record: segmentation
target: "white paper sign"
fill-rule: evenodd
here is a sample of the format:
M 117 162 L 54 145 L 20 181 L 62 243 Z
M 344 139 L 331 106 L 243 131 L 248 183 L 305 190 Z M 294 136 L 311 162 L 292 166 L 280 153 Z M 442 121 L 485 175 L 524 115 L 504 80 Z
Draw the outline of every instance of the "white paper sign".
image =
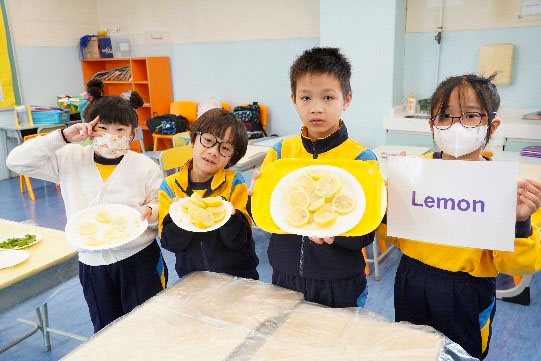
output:
M 441 160 L 427 159 L 415 157 L 389 157 L 388 162 L 388 194 L 387 229 L 388 235 L 408 239 L 439 244 L 472 248 L 513 251 L 514 247 L 518 172 L 519 166 L 517 162 L 495 162 Z

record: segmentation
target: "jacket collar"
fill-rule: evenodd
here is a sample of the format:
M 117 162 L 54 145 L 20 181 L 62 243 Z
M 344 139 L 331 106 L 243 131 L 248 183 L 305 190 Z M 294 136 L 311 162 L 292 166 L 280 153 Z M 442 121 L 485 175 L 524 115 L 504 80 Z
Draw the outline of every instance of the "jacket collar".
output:
M 193 192 L 193 182 L 190 181 L 189 177 L 189 173 L 193 166 L 193 161 L 192 159 L 186 162 L 175 179 L 176 184 L 187 196 L 191 196 Z M 226 173 L 224 169 L 220 169 L 212 178 L 210 184 L 210 188 L 207 189 L 204 196 L 208 196 L 218 189 L 221 185 L 225 183 L 226 177 Z
M 340 121 L 340 126 L 338 130 L 330 135 L 324 138 L 320 138 L 313 141 L 307 136 L 307 128 L 303 127 L 301 131 L 301 137 L 302 143 L 305 149 L 308 153 L 312 154 L 314 159 L 317 158 L 318 154 L 326 152 L 338 146 L 348 139 L 348 134 L 347 129 L 345 125 L 341 119 Z

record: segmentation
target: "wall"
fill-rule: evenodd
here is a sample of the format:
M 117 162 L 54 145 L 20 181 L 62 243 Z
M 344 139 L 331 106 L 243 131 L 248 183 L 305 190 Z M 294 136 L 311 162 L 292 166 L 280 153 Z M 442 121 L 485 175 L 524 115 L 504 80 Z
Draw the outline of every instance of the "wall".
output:
M 393 0 L 362 2 L 354 0 L 341 1 L 340 6 L 336 6 L 336 2 L 329 0 L 320 0 L 320 37 L 322 46 L 336 46 L 341 48 L 352 64 L 352 82 L 353 100 L 348 110 L 344 113 L 343 118 L 346 122 L 351 137 L 370 147 L 374 147 L 385 143 L 385 133 L 382 126 L 383 117 L 388 115 L 396 99 L 400 99 L 400 90 L 394 91 L 393 84 L 401 84 L 401 71 L 395 71 L 395 67 L 402 67 L 404 27 L 404 16 L 405 6 L 403 0 Z
M 220 100 L 236 105 L 247 102 L 258 101 L 268 106 L 269 123 L 267 129 L 272 133 L 283 135 L 297 133 L 302 126 L 290 98 L 289 68 L 296 57 L 306 49 L 319 45 L 319 38 L 305 38 L 303 39 L 269 40 L 260 40 L 236 42 L 181 44 L 171 45 L 171 59 L 174 96 L 175 100 L 192 100 L 200 103 L 214 96 Z
M 163 54 L 170 56 L 174 99 L 201 102 L 213 97 L 235 105 L 247 102 L 258 101 L 267 105 L 269 110 L 269 121 L 268 130 L 272 133 L 289 134 L 298 132 L 300 124 L 290 98 L 290 90 L 288 74 L 289 68 L 294 59 L 307 48 L 319 45 L 319 0 L 290 1 L 286 0 L 235 0 L 226 2 L 213 0 L 191 1 L 166 0 L 159 2 L 119 0 L 115 1 L 97 0 L 101 28 L 114 28 L 118 25 L 121 33 L 134 32 L 140 34 L 155 31 L 167 32 L 171 43 L 168 50 L 162 50 Z M 138 55 L 157 55 L 147 40 L 146 44 L 137 43 Z
M 480 47 L 487 44 L 500 43 L 511 43 L 515 45 L 515 53 L 512 74 L 512 84 L 508 86 L 498 86 L 502 107 L 529 109 L 541 108 L 541 81 L 541 68 L 538 61 L 541 57 L 541 23 L 541 16 L 519 17 L 522 1 L 518 0 L 489 0 L 481 1 L 467 0 L 455 5 L 444 7 L 443 28 L 443 39 L 441 47 L 440 81 L 449 76 L 465 73 L 477 73 Z M 403 92 L 405 97 L 412 90 L 419 99 L 429 97 L 437 85 L 436 72 L 437 44 L 434 40 L 437 26 L 439 8 L 430 8 L 426 0 L 409 0 L 407 10 Z
M 275 39 L 285 39 L 319 37 L 319 0 L 297 0 L 293 1 L 285 0 L 231 0 L 227 1 L 207 0 L 163 0 L 159 1 L 137 0 L 97 0 L 100 24 L 101 27 L 112 28 L 119 24 L 121 32 L 166 31 L 171 33 L 171 44 L 189 43 Z
M 95 33 L 98 26 L 96 1 L 83 0 L 51 0 L 47 1 L 33 0 L 8 0 L 6 2 L 18 67 L 18 72 L 22 90 L 23 102 L 32 104 L 51 105 L 56 104 L 56 95 L 60 93 L 76 95 L 83 91 L 83 82 L 78 47 L 79 39 L 82 35 Z

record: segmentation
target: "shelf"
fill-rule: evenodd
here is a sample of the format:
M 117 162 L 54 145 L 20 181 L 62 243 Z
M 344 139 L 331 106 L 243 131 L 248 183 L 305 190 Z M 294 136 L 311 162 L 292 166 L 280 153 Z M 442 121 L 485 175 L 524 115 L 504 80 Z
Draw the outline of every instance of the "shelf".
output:
M 133 81 L 134 84 L 148 84 L 148 81 Z
M 103 81 L 104 84 L 130 84 L 133 82 L 131 81 Z

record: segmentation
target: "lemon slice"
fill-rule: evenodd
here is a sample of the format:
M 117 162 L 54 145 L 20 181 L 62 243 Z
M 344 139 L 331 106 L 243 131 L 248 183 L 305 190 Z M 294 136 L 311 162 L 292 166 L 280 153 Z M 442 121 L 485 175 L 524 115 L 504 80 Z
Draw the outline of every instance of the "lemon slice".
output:
M 313 220 L 321 227 L 325 228 L 330 226 L 334 224 L 338 216 L 339 215 L 335 212 L 330 210 L 325 210 L 327 209 L 322 210 L 320 209 L 313 214 Z
M 214 213 L 214 223 L 217 223 L 221 221 L 225 218 L 226 212 L 224 209 L 222 212 L 218 213 Z
M 307 174 L 314 179 L 317 180 L 328 174 L 324 169 L 318 168 L 312 168 L 307 171 Z
M 96 221 L 100 222 L 101 223 L 107 223 L 111 222 L 112 218 L 110 214 L 106 211 L 101 211 L 96 214 Z
M 87 237 L 85 243 L 89 246 L 99 246 L 105 243 L 105 241 L 101 239 L 99 239 L 95 236 L 93 235 L 91 235 Z
M 196 222 L 196 226 L 200 228 L 208 228 L 214 224 L 214 215 L 210 211 L 203 209 L 196 213 L 195 218 Z
M 223 205 L 219 205 L 221 206 L 211 207 L 210 206 L 205 209 L 209 210 L 209 211 L 214 214 L 218 214 L 224 212 L 225 212 L 225 207 Z
M 192 203 L 199 207 L 204 208 L 208 207 L 207 206 L 203 200 L 203 199 L 197 192 L 193 192 L 191 198 Z
M 315 183 L 313 179 L 309 175 L 305 174 L 302 174 L 298 179 L 298 183 L 307 191 L 305 192 L 311 193 L 314 191 Z
M 81 235 L 89 235 L 97 233 L 98 229 L 95 223 L 91 222 L 87 222 L 80 224 L 78 227 L 78 233 Z
M 342 194 L 335 196 L 332 201 L 332 205 L 335 211 L 340 214 L 344 215 L 349 213 L 355 208 L 356 204 L 354 199 L 348 195 Z
M 299 183 L 301 182 L 294 182 L 296 183 L 291 183 L 286 186 L 285 190 L 285 194 L 289 194 L 295 191 L 301 191 L 306 192 L 305 188 Z
M 221 205 L 222 199 L 221 197 L 210 197 L 206 198 L 203 198 L 203 202 L 209 207 L 217 207 Z
M 287 220 L 290 225 L 294 227 L 302 227 L 306 225 L 310 222 L 310 214 L 307 209 L 303 208 L 290 208 L 287 215 Z
M 196 224 L 197 220 L 197 214 L 204 209 L 200 208 L 194 204 L 192 204 L 189 208 L 187 214 L 188 212 L 188 217 L 191 223 Z
M 317 181 L 315 186 L 315 190 L 318 195 L 327 199 L 331 198 L 341 190 L 342 186 L 342 182 L 340 178 L 330 175 L 325 175 Z
M 310 203 L 308 209 L 310 212 L 314 212 L 316 211 L 325 204 L 325 198 L 317 196 L 318 195 L 314 193 L 310 195 Z
M 192 201 L 190 200 L 185 202 L 184 201 L 181 206 L 184 211 L 187 212 L 188 212 L 189 208 L 193 205 L 194 205 Z
M 286 202 L 289 208 L 300 208 L 307 209 L 309 205 L 310 201 L 308 196 L 306 192 L 300 191 L 295 191 L 287 195 L 287 197 Z

